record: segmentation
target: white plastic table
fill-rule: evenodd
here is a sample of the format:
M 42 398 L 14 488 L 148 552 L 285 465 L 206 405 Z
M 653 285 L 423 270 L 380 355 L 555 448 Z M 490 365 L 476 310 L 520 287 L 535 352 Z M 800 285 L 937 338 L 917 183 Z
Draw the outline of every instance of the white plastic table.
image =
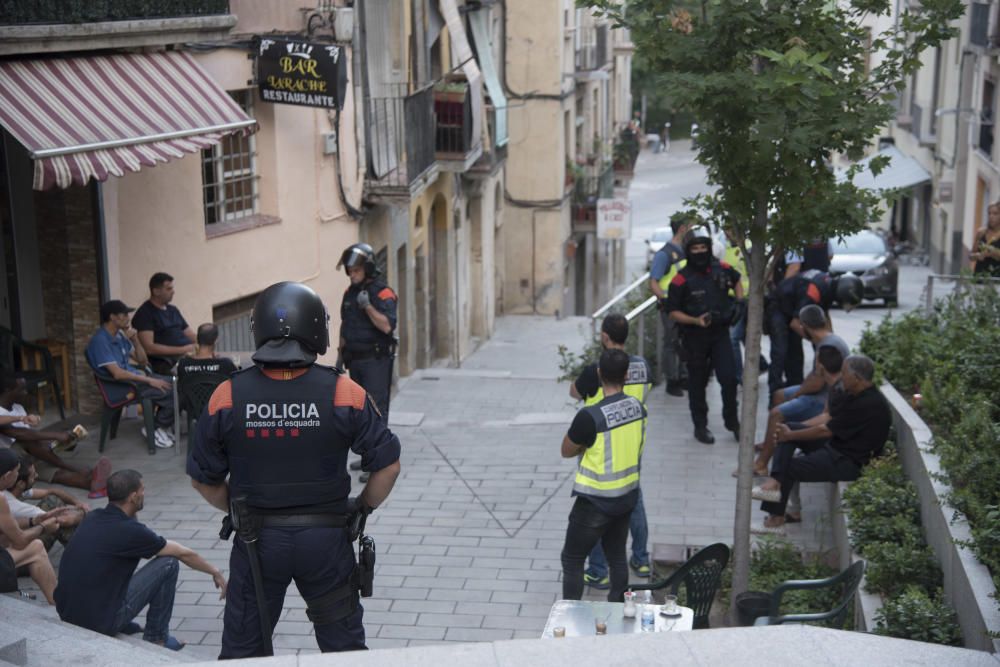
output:
M 597 601 L 558 600 L 552 607 L 541 638 L 553 638 L 552 628 L 557 627 L 564 627 L 566 637 L 587 636 L 596 636 L 595 620 L 604 620 L 607 627 L 607 634 L 620 634 L 641 633 L 641 612 L 647 607 L 653 608 L 655 615 L 655 632 L 685 631 L 693 629 L 693 609 L 679 606 L 680 616 L 674 617 L 665 617 L 659 613 L 661 605 L 645 605 L 641 603 L 636 603 L 637 611 L 635 618 L 625 618 L 623 614 L 624 604 Z

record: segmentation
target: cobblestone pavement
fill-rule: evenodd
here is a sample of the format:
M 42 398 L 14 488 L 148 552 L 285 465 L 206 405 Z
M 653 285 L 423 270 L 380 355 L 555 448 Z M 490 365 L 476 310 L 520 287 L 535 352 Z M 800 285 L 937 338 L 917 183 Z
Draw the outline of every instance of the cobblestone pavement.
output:
M 558 383 L 558 344 L 582 349 L 588 320 L 513 316 L 499 319 L 496 334 L 457 369 L 424 369 L 405 379 L 392 404 L 391 421 L 403 444 L 402 473 L 388 502 L 372 516 L 368 526 L 379 547 L 375 597 L 363 601 L 369 644 L 372 648 L 446 641 L 476 641 L 539 636 L 551 604 L 561 596 L 560 554 L 569 509 L 573 462 L 561 458 L 558 447 L 576 409 L 566 382 Z M 669 557 L 669 545 L 698 546 L 732 539 L 736 442 L 722 427 L 717 386 L 709 388 L 717 444 L 708 448 L 693 439 L 686 399 L 668 397 L 659 386 L 649 400 L 650 416 L 642 479 L 654 558 Z M 218 539 L 221 514 L 199 498 L 183 472 L 184 448 L 146 455 L 137 420 L 124 420 L 119 435 L 106 449 L 116 468 L 133 467 L 144 473 L 147 505 L 138 518 L 163 535 L 196 549 L 225 572 L 230 545 Z M 221 641 L 223 604 L 208 577 L 182 566 L 173 619 L 175 635 L 213 656 Z M 317 651 L 301 598 L 291 589 L 274 640 L 277 653 Z M 814 549 L 830 546 L 829 522 L 816 515 L 823 502 L 821 489 L 806 489 L 803 494 L 807 522 L 790 530 L 792 539 Z M 96 430 L 74 458 L 82 464 L 96 459 Z M 51 554 L 57 563 L 62 549 L 56 546 Z M 588 590 L 586 596 L 599 599 L 602 592 Z

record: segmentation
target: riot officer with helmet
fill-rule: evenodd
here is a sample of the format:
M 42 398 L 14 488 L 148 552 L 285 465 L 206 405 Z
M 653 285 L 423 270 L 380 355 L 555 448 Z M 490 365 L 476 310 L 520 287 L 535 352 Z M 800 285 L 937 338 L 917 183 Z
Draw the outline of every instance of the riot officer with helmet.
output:
M 256 300 L 251 323 L 256 349 L 252 366 L 236 373 L 216 389 L 199 421 L 186 466 L 195 489 L 216 508 L 230 513 L 226 518 L 238 535 L 230 556 L 230 585 L 225 610 L 220 659 L 269 655 L 271 634 L 279 618 L 287 586 L 293 579 L 306 604 L 306 613 L 314 625 L 317 643 L 322 652 L 365 649 L 363 610 L 358 597 L 370 595 L 375 550 L 370 537 L 360 537 L 364 517 L 387 498 L 399 473 L 400 442 L 387 428 L 366 391 L 336 369 L 314 363 L 329 347 L 328 314 L 318 295 L 306 285 L 284 281 L 268 287 Z M 350 499 L 351 479 L 347 470 L 347 450 L 360 454 L 371 478 L 358 496 Z M 352 543 L 359 538 L 359 558 L 356 562 Z
M 373 398 L 383 418 L 388 421 L 389 398 L 396 341 L 393 333 L 397 320 L 397 295 L 381 278 L 372 247 L 365 243 L 355 243 L 343 252 L 337 268 L 343 267 L 350 281 L 341 305 L 340 355 L 353 380 L 362 386 Z
M 781 319 L 770 326 L 778 328 L 782 325 L 797 336 L 804 337 L 804 331 L 797 315 L 801 309 L 810 304 L 818 305 L 826 312 L 836 302 L 847 312 L 856 307 L 863 299 L 864 286 L 860 278 L 853 274 L 847 273 L 835 276 L 829 273 L 811 269 L 796 274 L 781 281 L 776 287 L 777 307 Z
M 696 439 L 705 444 L 712 444 L 716 440 L 707 425 L 708 411 L 705 395 L 710 370 L 714 369 L 721 388 L 724 424 L 738 439 L 739 427 L 735 362 L 728 329 L 740 312 L 733 298 L 742 300 L 743 294 L 739 273 L 727 263 L 716 260 L 712 253 L 712 239 L 710 231 L 704 227 L 697 227 L 689 231 L 685 238 L 686 266 L 677 273 L 668 287 L 666 311 L 680 326 L 685 360 L 688 368 L 688 398 Z

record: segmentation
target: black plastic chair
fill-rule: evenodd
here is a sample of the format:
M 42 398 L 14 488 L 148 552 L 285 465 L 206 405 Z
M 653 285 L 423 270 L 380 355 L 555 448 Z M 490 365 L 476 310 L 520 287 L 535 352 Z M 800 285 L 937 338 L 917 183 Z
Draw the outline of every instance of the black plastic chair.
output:
M 132 404 L 140 404 L 142 409 L 149 455 L 156 455 L 155 437 L 154 406 L 151 399 L 141 397 L 141 393 L 135 384 L 128 382 L 122 382 L 104 378 L 95 372 L 94 377 L 104 403 L 101 419 L 101 431 L 99 443 L 99 452 L 103 452 L 107 441 L 112 440 L 116 437 L 123 409 Z
M 656 590 L 669 589 L 670 594 L 677 595 L 681 586 L 685 586 L 686 596 L 686 605 L 692 608 L 694 612 L 693 629 L 709 628 L 709 614 L 716 594 L 721 584 L 721 577 L 730 557 L 730 548 L 722 543 L 715 543 L 700 550 L 665 579 L 647 584 L 630 585 L 631 590 Z
M 58 381 L 58 376 L 52 356 L 46 347 L 25 341 L 17 336 L 9 329 L 0 326 L 0 370 L 17 378 L 25 381 L 26 389 L 36 395 L 38 390 L 48 386 L 52 388 L 55 401 L 58 407 L 61 419 L 65 419 L 65 414 L 62 396 Z M 41 355 L 42 361 L 42 367 L 37 369 L 25 369 L 21 363 L 23 352 L 33 353 Z
M 785 623 L 820 623 L 837 628 L 841 628 L 846 617 L 848 608 L 857 591 L 865 570 L 865 561 L 859 560 L 838 574 L 826 579 L 816 580 L 790 580 L 778 585 L 771 594 L 769 614 L 755 620 L 754 626 L 779 625 Z M 781 615 L 780 608 L 783 595 L 787 592 L 797 590 L 812 590 L 837 587 L 841 588 L 841 595 L 837 604 L 832 610 L 815 613 L 797 613 Z
M 179 374 L 177 382 L 178 396 L 180 409 L 186 413 L 187 422 L 188 444 L 191 440 L 193 425 L 201 415 L 218 385 L 230 378 L 227 374 L 212 372 L 188 372 Z

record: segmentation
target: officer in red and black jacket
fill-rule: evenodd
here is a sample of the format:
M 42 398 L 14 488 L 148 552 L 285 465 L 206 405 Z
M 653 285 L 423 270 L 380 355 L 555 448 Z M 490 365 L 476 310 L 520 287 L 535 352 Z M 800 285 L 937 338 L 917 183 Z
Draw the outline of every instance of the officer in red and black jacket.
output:
M 688 394 L 695 438 L 705 444 L 712 444 L 716 440 L 707 425 L 708 411 L 705 393 L 710 371 L 713 367 L 721 387 L 725 428 L 739 438 L 739 425 L 735 361 L 729 335 L 729 328 L 739 312 L 730 293 L 730 289 L 737 299 L 742 298 L 741 274 L 726 263 L 720 263 L 712 256 L 712 239 L 709 230 L 700 227 L 690 230 L 685 238 L 685 255 L 688 263 L 673 279 L 668 287 L 666 308 L 670 317 L 680 324 L 684 356 L 688 370 Z
M 848 312 L 862 301 L 864 288 L 862 281 L 855 275 L 848 273 L 835 276 L 829 273 L 811 269 L 799 273 L 780 282 L 777 287 L 778 307 L 789 328 L 801 338 L 805 335 L 798 317 L 800 310 L 808 305 L 818 305 L 826 312 L 836 302 Z
M 373 398 L 384 420 L 388 421 L 389 403 L 393 361 L 396 348 L 395 330 L 397 321 L 397 295 L 380 278 L 372 247 L 364 243 L 357 243 L 345 249 L 337 268 L 344 267 L 351 284 L 345 292 L 341 306 L 340 355 L 353 380 L 362 386 Z
M 217 509 L 230 512 L 230 498 L 245 497 L 245 510 L 259 528 L 257 541 L 236 539 L 232 552 L 220 658 L 255 657 L 267 653 L 250 560 L 257 557 L 271 631 L 279 618 L 287 586 L 294 580 L 306 604 L 320 650 L 326 652 L 366 648 L 349 522 L 357 512 L 368 513 L 386 499 L 399 473 L 400 442 L 388 429 L 365 390 L 336 369 L 316 364 L 316 357 L 326 352 L 329 344 L 328 315 L 317 293 L 303 284 L 286 282 L 273 285 L 260 294 L 253 309 L 252 328 L 256 346 L 252 367 L 236 373 L 216 389 L 198 423 L 186 466 L 194 488 Z M 358 497 L 350 499 L 351 481 L 346 465 L 348 449 L 360 455 L 370 479 Z

